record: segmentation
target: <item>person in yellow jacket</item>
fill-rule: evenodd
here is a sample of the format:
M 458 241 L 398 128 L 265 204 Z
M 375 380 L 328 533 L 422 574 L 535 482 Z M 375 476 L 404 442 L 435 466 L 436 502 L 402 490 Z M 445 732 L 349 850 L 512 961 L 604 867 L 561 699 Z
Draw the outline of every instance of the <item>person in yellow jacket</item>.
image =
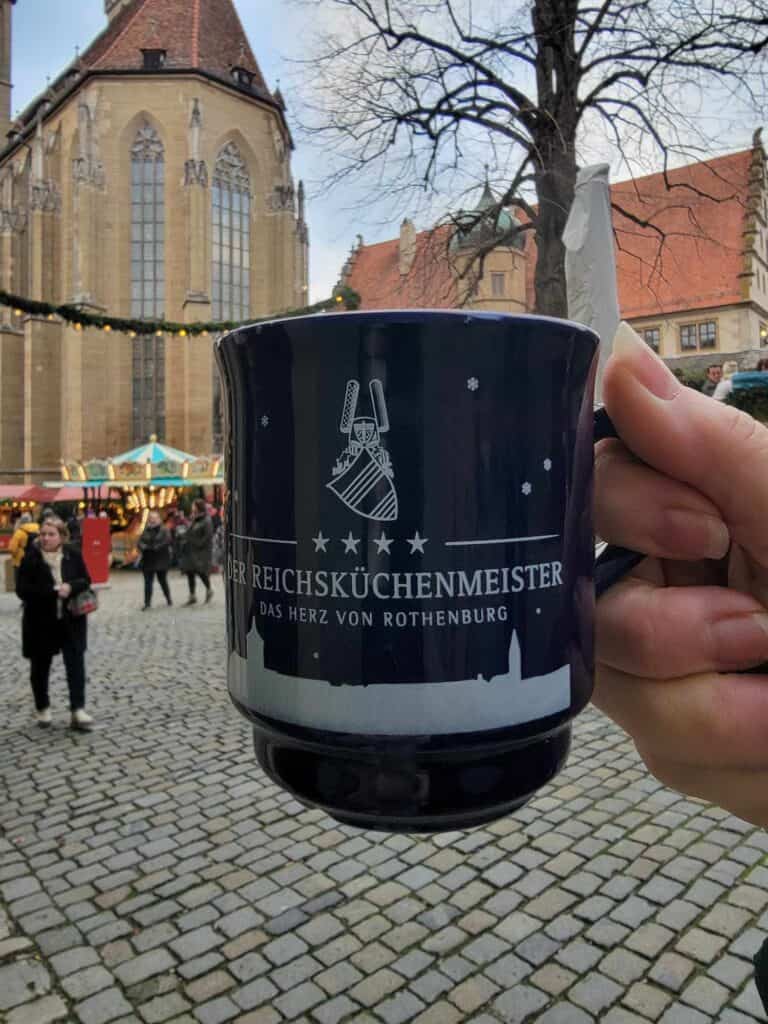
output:
M 14 573 L 14 582 L 17 581 L 19 569 L 31 538 L 36 537 L 39 532 L 39 524 L 33 521 L 30 513 L 24 512 L 19 518 L 16 529 L 11 538 L 8 549 L 11 556 Z

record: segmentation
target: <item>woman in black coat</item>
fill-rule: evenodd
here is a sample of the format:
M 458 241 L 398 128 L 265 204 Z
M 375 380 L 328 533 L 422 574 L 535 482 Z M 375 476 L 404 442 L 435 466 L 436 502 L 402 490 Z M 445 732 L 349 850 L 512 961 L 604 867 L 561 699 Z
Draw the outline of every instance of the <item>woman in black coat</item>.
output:
M 196 604 L 196 575 L 200 578 L 206 590 L 205 602 L 208 603 L 214 597 L 210 581 L 212 559 L 213 531 L 211 520 L 207 513 L 206 502 L 202 499 L 195 499 L 192 506 L 193 518 L 185 532 L 180 544 L 179 564 L 181 571 L 186 574 L 189 588 L 189 595 L 186 605 Z
M 154 576 L 157 575 L 158 581 L 168 606 L 172 606 L 172 599 L 167 580 L 167 575 L 171 559 L 171 538 L 168 530 L 162 523 L 160 515 L 156 509 L 149 512 L 146 526 L 138 542 L 138 547 L 141 552 L 141 562 L 144 578 L 144 612 L 150 608 L 152 599 Z
M 30 679 L 36 708 L 37 724 L 42 727 L 49 727 L 52 721 L 48 691 L 50 668 L 54 655 L 62 653 L 69 692 L 72 727 L 86 732 L 93 727 L 93 718 L 85 712 L 85 653 L 87 646 L 87 616 L 71 616 L 68 609 L 69 599 L 86 590 L 92 583 L 81 554 L 76 548 L 65 544 L 68 535 L 64 522 L 53 517 L 42 524 L 37 542 L 29 545 L 19 569 L 16 591 L 23 604 L 22 633 L 23 656 L 30 660 Z

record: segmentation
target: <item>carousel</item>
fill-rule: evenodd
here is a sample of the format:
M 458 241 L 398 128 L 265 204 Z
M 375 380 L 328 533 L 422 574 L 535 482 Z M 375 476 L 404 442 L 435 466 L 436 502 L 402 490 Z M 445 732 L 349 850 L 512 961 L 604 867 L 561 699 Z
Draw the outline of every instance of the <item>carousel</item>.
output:
M 45 487 L 58 488 L 58 495 L 79 492 L 86 496 L 80 505 L 106 512 L 112 524 L 112 564 L 131 564 L 138 556 L 136 544 L 144 528 L 150 510 L 157 509 L 165 519 L 179 511 L 187 511 L 193 499 L 203 496 L 216 508 L 222 505 L 224 483 L 222 459 L 220 455 L 196 456 L 159 442 L 153 434 L 147 443 L 109 458 L 83 461 L 61 461 L 61 480 L 46 483 Z

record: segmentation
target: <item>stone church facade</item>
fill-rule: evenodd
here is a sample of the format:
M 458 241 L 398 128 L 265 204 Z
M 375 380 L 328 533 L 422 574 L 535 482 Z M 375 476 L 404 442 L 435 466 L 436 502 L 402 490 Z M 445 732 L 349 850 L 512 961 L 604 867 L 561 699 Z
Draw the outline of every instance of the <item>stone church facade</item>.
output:
M 308 240 L 302 183 L 295 189 L 290 166 L 292 143 L 281 94 L 267 87 L 231 0 L 104 0 L 108 22 L 102 34 L 10 125 L 10 89 L 0 91 L 9 141 L 0 154 L 0 289 L 25 297 L 120 317 L 162 319 L 183 323 L 246 319 L 307 304 Z M 172 446 L 198 454 L 219 450 L 221 426 L 211 335 L 137 337 L 67 326 L 58 320 L 18 315 L 0 306 L 0 480 L 19 482 L 49 478 L 61 460 L 105 456 L 143 442 L 153 433 Z M 0 86 L 10 79 L 10 31 L 14 0 L 0 0 Z

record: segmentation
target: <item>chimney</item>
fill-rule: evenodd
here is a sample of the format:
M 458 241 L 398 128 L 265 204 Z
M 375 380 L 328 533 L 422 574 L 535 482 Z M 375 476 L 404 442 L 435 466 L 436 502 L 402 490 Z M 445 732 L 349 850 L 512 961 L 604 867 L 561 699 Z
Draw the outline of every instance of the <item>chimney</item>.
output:
M 401 276 L 407 275 L 412 267 L 416 252 L 416 233 L 413 223 L 406 217 L 402 223 L 400 228 L 399 245 L 399 272 Z
M 105 0 L 105 11 L 108 18 L 111 21 L 126 7 L 133 1 L 131 0 Z
M 7 135 L 11 128 L 11 94 L 12 90 L 11 75 L 12 9 L 17 0 L 0 0 L 0 149 L 4 148 L 7 143 Z

